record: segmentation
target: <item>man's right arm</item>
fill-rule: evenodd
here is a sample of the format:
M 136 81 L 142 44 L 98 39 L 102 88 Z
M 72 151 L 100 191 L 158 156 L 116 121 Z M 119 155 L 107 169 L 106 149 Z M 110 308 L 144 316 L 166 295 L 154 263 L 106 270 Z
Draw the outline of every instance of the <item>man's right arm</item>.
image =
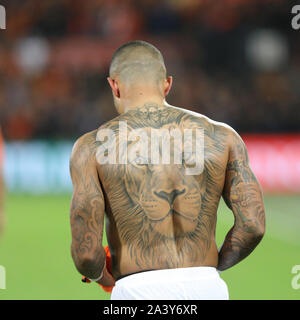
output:
M 257 180 L 249 165 L 248 154 L 244 143 L 237 133 L 233 131 L 230 146 L 225 183 L 223 193 L 223 198 L 227 205 L 232 211 L 234 215 L 234 225 L 226 236 L 225 240 L 219 251 L 219 255 L 218 270 L 225 270 L 235 265 L 249 255 L 256 247 L 263 237 L 265 230 L 265 214 L 262 194 L 261 189 Z
M 106 254 L 102 244 L 104 220 L 105 208 L 105 202 L 97 171 L 95 152 L 95 147 L 96 133 L 92 132 L 85 135 L 77 140 L 73 148 L 70 163 L 70 170 L 73 186 L 73 194 L 71 204 L 70 216 L 72 239 L 71 252 L 74 263 L 78 271 L 83 275 L 91 279 L 98 279 L 98 283 L 105 286 L 112 286 L 115 282 L 111 274 L 107 271 L 106 264 Z

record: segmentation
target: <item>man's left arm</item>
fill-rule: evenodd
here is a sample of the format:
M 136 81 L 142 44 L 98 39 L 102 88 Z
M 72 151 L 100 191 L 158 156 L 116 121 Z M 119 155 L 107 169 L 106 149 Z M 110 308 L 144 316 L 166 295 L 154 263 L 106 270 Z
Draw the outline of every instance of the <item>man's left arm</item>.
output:
M 71 251 L 73 260 L 78 271 L 83 275 L 91 279 L 100 279 L 105 267 L 106 254 L 102 244 L 104 219 L 105 205 L 104 197 L 102 191 L 97 172 L 94 145 L 94 135 L 90 133 L 80 138 L 74 145 L 70 161 L 70 171 L 73 184 L 73 196 L 72 196 L 70 217 L 72 237 Z
M 229 155 L 226 172 L 226 176 L 223 194 L 223 199 L 234 215 L 234 225 L 227 234 L 223 243 L 219 251 L 219 255 L 218 270 L 223 271 L 235 265 L 248 256 L 256 247 L 263 238 L 265 231 L 265 214 L 262 191 L 258 182 L 253 172 L 250 167 L 247 149 L 240 136 L 234 130 L 232 133 L 232 140 L 230 144 Z

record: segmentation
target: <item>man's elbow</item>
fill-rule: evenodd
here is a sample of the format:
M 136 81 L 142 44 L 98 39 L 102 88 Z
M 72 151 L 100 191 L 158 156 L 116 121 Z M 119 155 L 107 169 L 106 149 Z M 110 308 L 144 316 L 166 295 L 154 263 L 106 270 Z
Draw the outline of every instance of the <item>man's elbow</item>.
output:
M 264 238 L 265 232 L 265 224 L 260 225 L 258 226 L 256 231 L 256 235 L 258 239 L 262 240 L 263 236 Z
M 264 221 L 262 222 L 257 222 L 252 226 L 250 234 L 251 232 L 253 240 L 253 241 L 259 243 L 263 238 L 265 234 L 265 225 Z
M 90 278 L 96 278 L 90 274 L 94 272 L 90 270 L 96 269 L 95 268 L 95 263 L 96 261 L 92 258 L 87 256 L 85 257 L 78 257 L 75 259 L 74 260 L 75 266 L 79 273 L 86 276 Z
M 257 243 L 257 244 L 261 241 L 264 236 L 265 232 L 265 222 L 263 221 L 251 220 L 239 226 L 240 230 L 246 235 L 247 235 L 247 238 L 252 239 L 253 244 Z
M 97 252 L 89 253 L 78 253 L 72 246 L 71 249 L 72 256 L 75 266 L 79 273 L 90 278 L 96 278 L 100 275 L 96 274 L 97 273 L 104 267 L 105 261 L 105 257 L 102 257 L 101 253 Z

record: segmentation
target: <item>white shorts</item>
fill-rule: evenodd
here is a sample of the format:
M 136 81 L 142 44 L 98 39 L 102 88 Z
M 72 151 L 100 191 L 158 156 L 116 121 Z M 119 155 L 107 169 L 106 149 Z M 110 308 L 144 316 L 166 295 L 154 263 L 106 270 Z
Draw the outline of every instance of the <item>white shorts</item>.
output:
M 187 268 L 167 269 L 141 272 L 124 277 L 117 281 L 111 295 L 111 300 L 228 300 L 229 298 L 227 285 L 220 277 L 216 269 L 212 267 L 191 267 Z

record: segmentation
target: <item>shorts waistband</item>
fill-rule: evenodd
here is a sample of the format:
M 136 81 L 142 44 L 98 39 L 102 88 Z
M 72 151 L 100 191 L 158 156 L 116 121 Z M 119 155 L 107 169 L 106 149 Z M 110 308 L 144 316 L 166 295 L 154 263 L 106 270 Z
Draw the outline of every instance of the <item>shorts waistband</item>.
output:
M 133 273 L 122 275 L 117 278 L 116 277 L 116 281 L 118 281 L 129 276 L 130 276 L 140 273 L 152 271 L 157 271 L 154 269 L 147 269 L 149 270 L 144 270 L 135 272 Z
M 127 283 L 131 283 L 137 281 L 137 282 L 141 281 L 144 282 L 149 280 L 150 282 L 155 281 L 161 281 L 165 282 L 172 278 L 177 277 L 178 281 L 182 280 L 183 281 L 195 279 L 205 277 L 211 276 L 215 276 L 219 277 L 219 273 L 217 271 L 215 267 L 200 266 L 202 267 L 197 267 L 175 268 L 171 269 L 149 270 L 139 271 L 135 273 L 130 274 L 118 277 L 116 281 L 116 285 L 122 285 Z

